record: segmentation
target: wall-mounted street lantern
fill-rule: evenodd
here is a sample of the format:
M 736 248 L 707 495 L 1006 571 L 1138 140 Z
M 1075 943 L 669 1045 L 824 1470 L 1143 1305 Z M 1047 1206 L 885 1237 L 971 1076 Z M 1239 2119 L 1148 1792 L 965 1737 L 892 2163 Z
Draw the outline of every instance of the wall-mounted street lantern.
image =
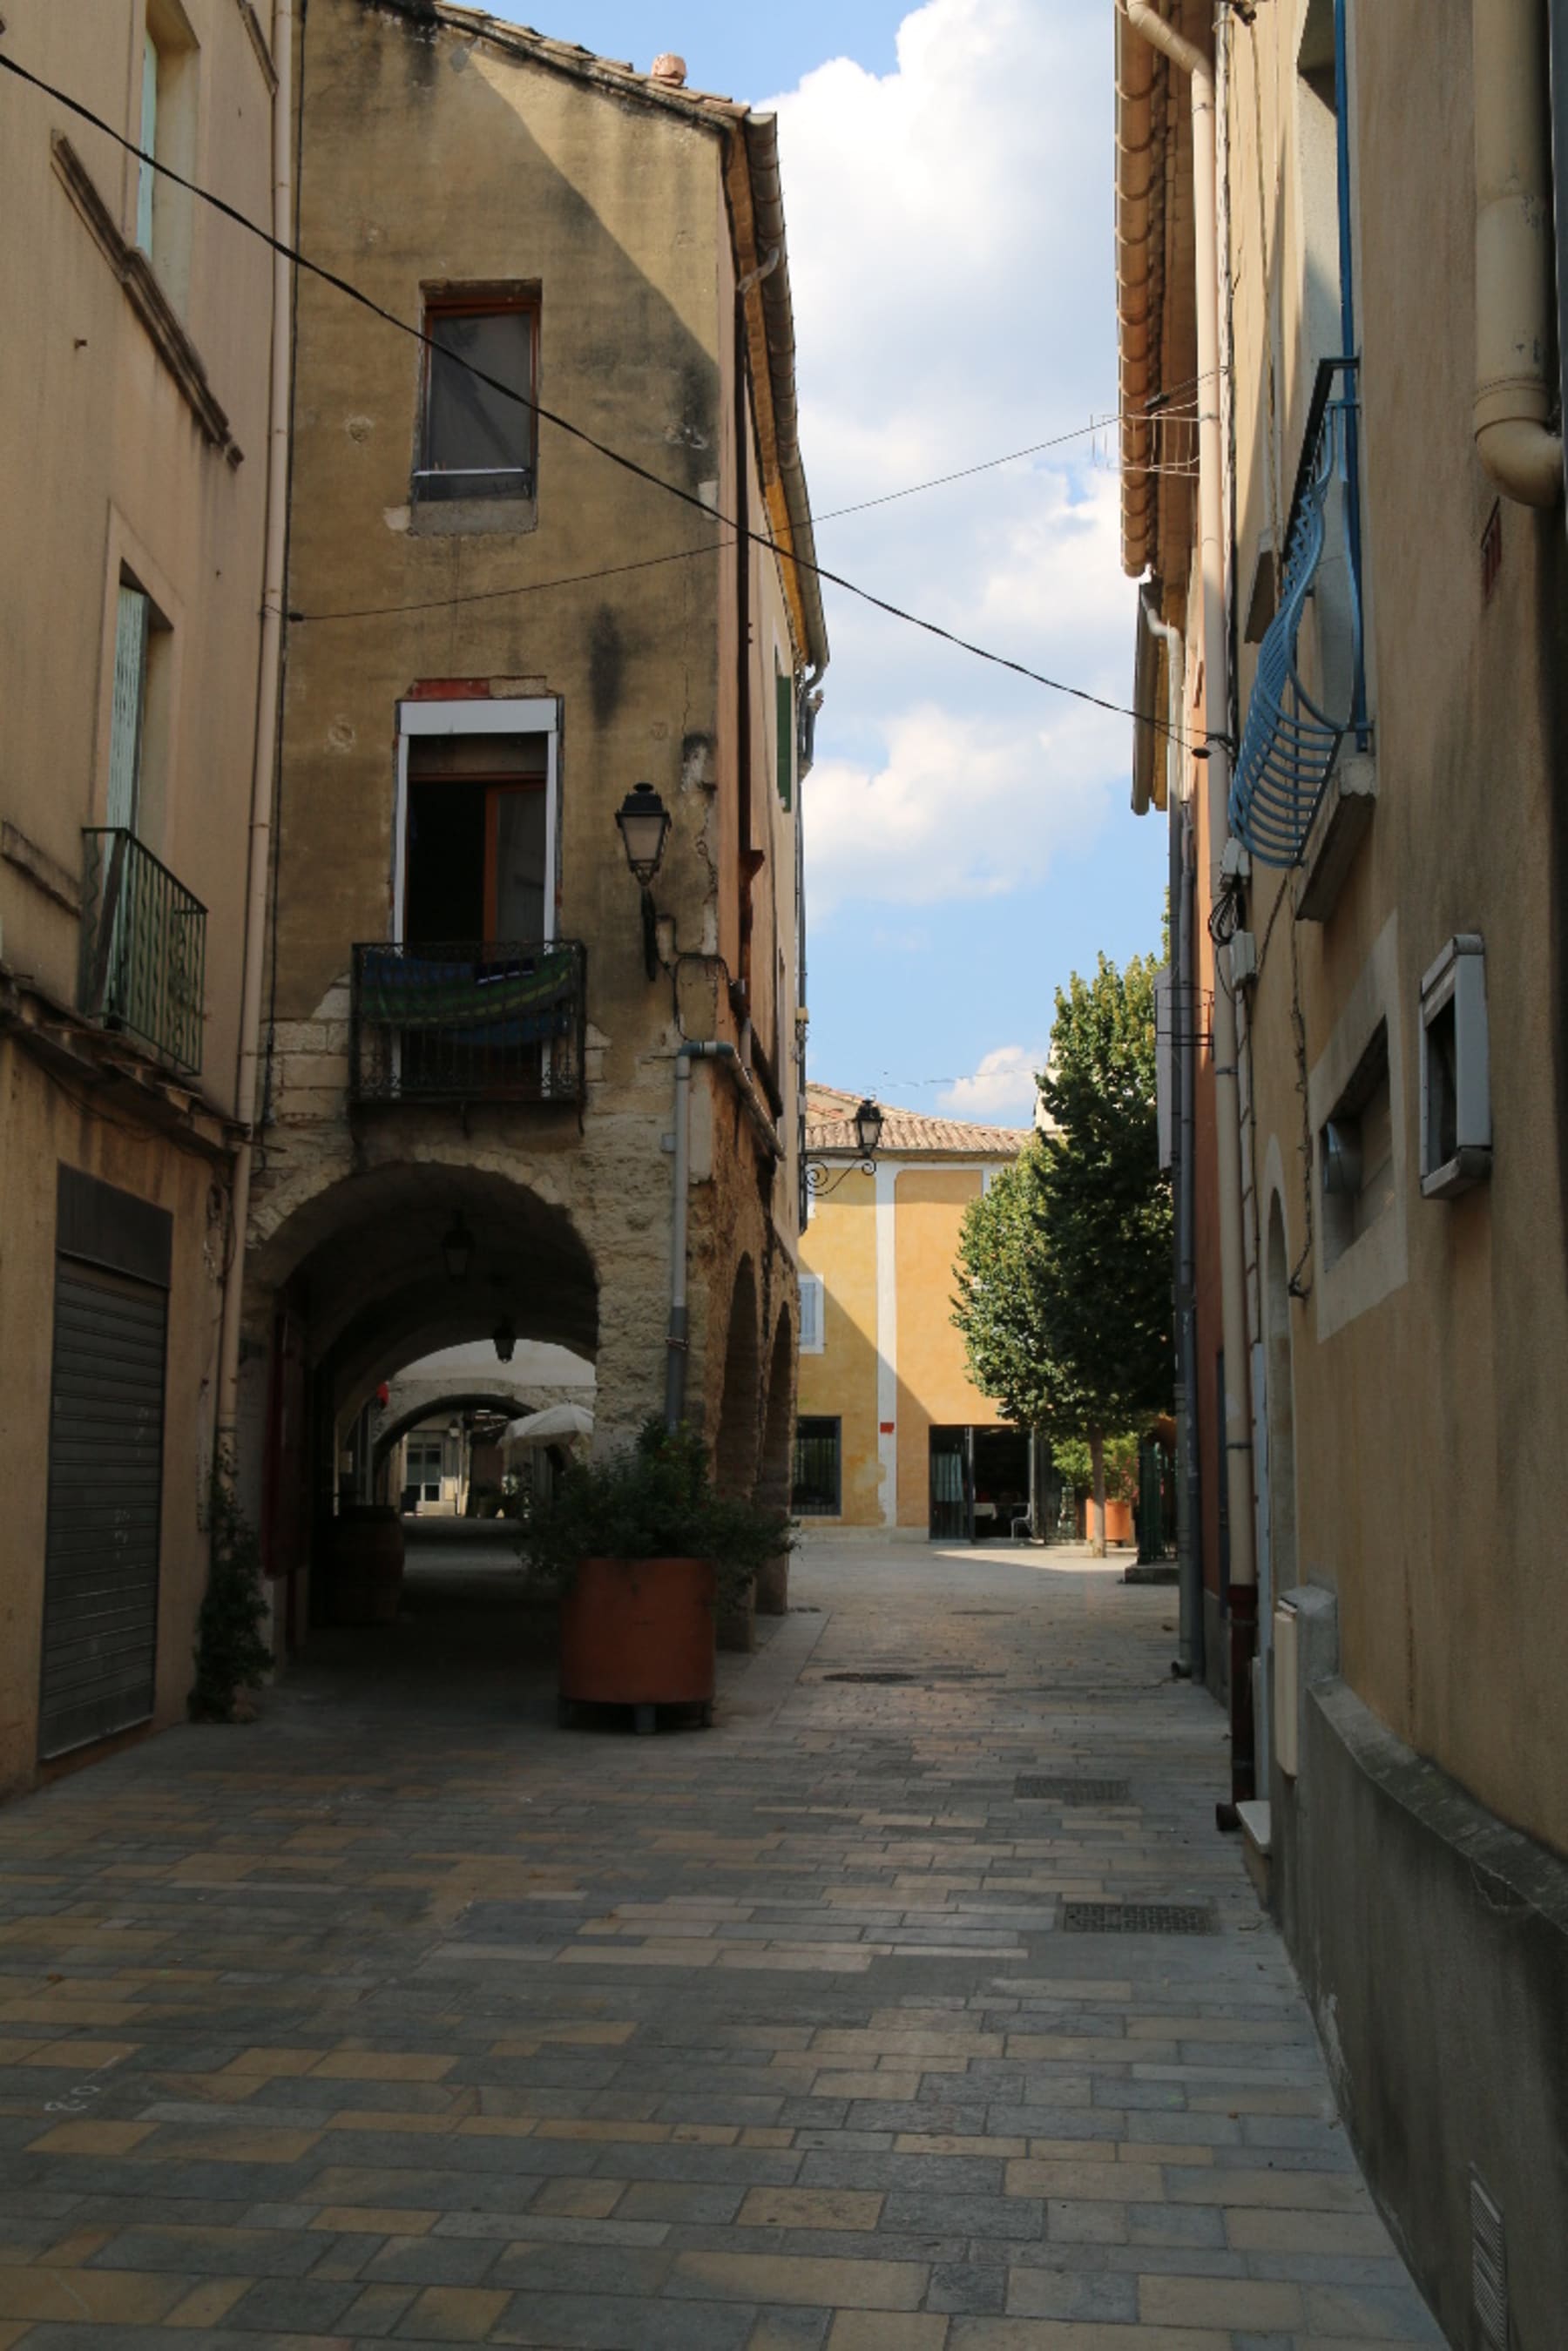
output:
M 492 1335 L 498 1360 L 504 1364 L 512 1361 L 517 1343 L 517 1333 L 510 1316 L 507 1315 L 497 1326 Z
M 442 1240 L 441 1249 L 447 1277 L 453 1283 L 462 1283 L 466 1278 L 472 1260 L 476 1245 L 474 1237 L 459 1211 Z
M 852 1115 L 860 1157 L 847 1165 L 830 1180 L 828 1165 L 821 1161 L 807 1162 L 806 1183 L 810 1195 L 818 1197 L 832 1192 L 851 1172 L 874 1175 L 874 1165 L 884 1122 L 883 1111 L 871 1097 L 862 1098 Z
M 614 820 L 621 831 L 628 865 L 641 890 L 644 960 L 647 977 L 656 978 L 659 967 L 655 912 L 650 888 L 661 863 L 673 819 L 653 785 L 639 781 L 628 793 Z

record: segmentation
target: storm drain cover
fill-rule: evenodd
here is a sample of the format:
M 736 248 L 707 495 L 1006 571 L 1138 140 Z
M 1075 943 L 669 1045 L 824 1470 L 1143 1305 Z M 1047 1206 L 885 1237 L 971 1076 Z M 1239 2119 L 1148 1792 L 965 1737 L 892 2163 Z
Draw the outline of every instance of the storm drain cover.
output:
M 902 1669 L 865 1669 L 831 1672 L 822 1677 L 827 1682 L 885 1685 L 912 1683 L 919 1677 L 914 1671 Z
M 1088 1901 L 1066 1901 L 1061 1905 L 1061 1931 L 1071 1933 L 1137 1933 L 1178 1935 L 1207 1934 L 1216 1931 L 1216 1918 L 1210 1905 L 1120 1904 Z
M 1014 1782 L 1015 1798 L 1049 1802 L 1061 1805 L 1120 1805 L 1130 1802 L 1130 1782 L 1124 1779 L 1096 1779 L 1021 1775 Z

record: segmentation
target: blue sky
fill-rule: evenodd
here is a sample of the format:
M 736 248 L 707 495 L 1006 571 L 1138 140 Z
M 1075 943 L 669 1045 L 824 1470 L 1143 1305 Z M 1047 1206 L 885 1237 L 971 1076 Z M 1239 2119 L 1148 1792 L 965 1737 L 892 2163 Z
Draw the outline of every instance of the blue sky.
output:
M 1080 0 L 810 0 L 780 12 L 700 0 L 536 0 L 497 9 L 645 69 L 662 48 L 685 56 L 691 83 L 778 110 L 798 340 L 803 448 L 823 562 L 945 626 L 1119 704 L 1131 696 L 1134 591 L 1119 571 L 1113 434 L 1085 429 L 1115 407 L 1112 213 L 1112 7 Z M 1054 987 L 1103 948 L 1119 961 L 1158 945 L 1166 854 L 1164 825 L 1128 810 L 1129 725 L 988 666 L 827 590 L 832 653 L 812 776 L 806 780 L 812 1075 L 911 1106 L 1018 1123 L 1030 1116 L 1030 1076 L 1049 1039 Z M 1066 434 L 1077 437 L 998 469 L 835 520 L 831 511 Z

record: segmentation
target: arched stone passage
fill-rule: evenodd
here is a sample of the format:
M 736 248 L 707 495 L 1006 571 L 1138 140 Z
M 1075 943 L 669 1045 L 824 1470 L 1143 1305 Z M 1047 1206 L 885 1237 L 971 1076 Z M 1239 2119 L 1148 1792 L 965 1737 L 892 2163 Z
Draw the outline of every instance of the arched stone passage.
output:
M 791 1497 L 796 1376 L 796 1361 L 792 1322 L 788 1308 L 779 1316 L 771 1350 L 761 1453 L 755 1498 L 770 1508 L 788 1509 Z M 782 1553 L 758 1575 L 756 1603 L 759 1614 L 781 1615 L 788 1612 L 789 1554 Z
M 757 1474 L 761 1369 L 756 1280 L 750 1257 L 741 1258 L 732 1294 L 720 1411 L 715 1447 L 715 1479 L 721 1492 L 746 1498 L 753 1493 Z

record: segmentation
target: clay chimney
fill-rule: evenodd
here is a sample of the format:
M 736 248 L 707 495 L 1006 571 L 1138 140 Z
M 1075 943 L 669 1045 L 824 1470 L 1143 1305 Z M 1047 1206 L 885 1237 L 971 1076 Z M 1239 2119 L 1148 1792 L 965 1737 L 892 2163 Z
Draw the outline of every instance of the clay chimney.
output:
M 675 88 L 684 87 L 686 78 L 686 66 L 685 58 L 671 53 L 663 53 L 654 58 L 651 70 L 651 78 Z

